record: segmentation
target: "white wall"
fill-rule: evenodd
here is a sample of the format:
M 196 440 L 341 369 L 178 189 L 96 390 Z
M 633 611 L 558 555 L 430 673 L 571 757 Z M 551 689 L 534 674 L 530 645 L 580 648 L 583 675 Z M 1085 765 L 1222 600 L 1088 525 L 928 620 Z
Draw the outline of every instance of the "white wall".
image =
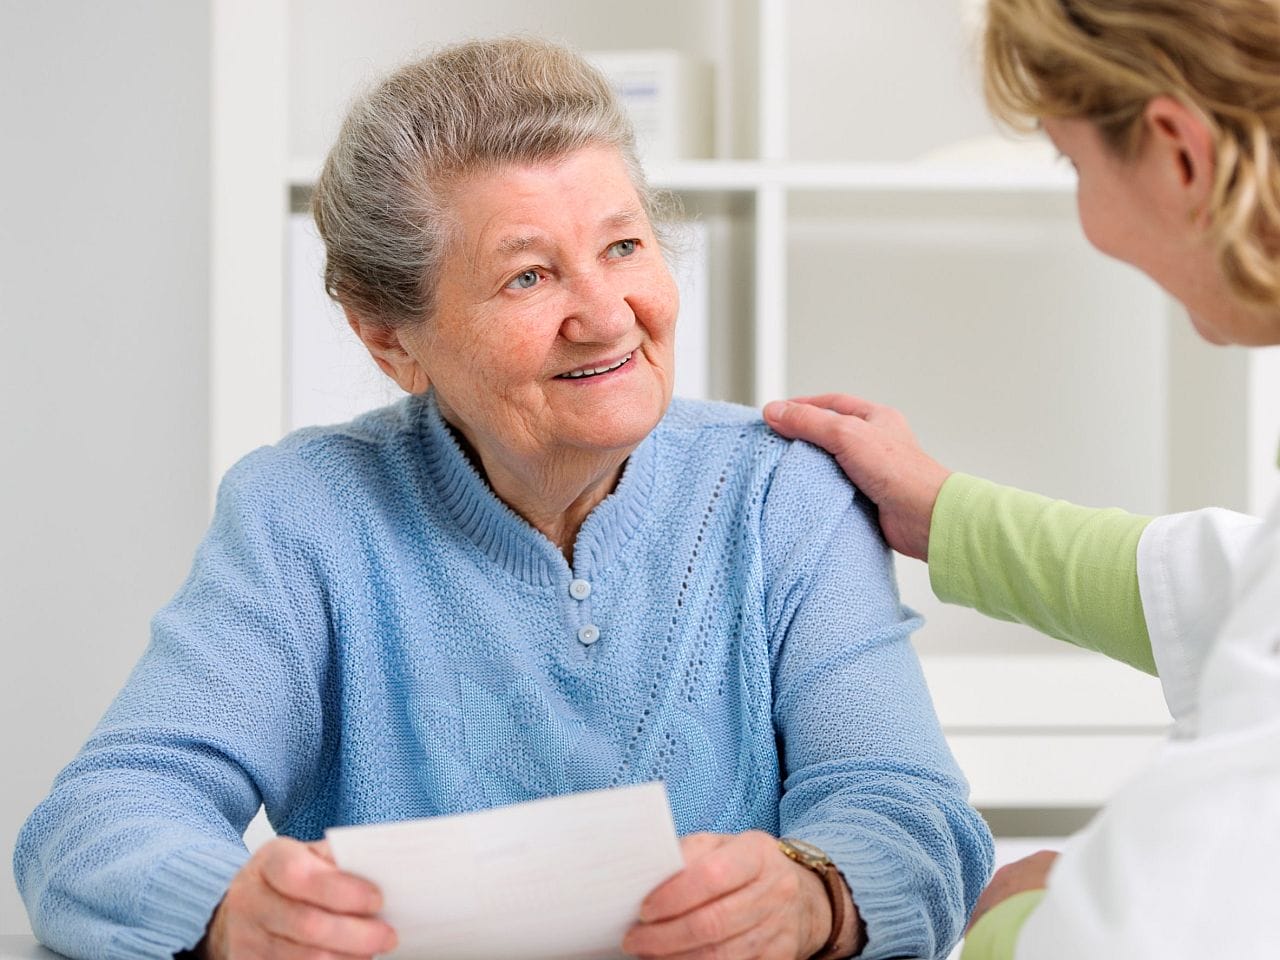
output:
M 896 200 L 890 218 L 863 201 L 853 209 L 823 195 L 794 202 L 790 243 L 795 266 L 788 304 L 790 327 L 788 384 L 799 395 L 848 389 L 905 411 L 924 447 L 949 467 L 1085 505 L 1118 506 L 1139 513 L 1163 513 L 1168 497 L 1166 388 L 1168 323 L 1159 289 L 1139 272 L 1104 258 L 1086 244 L 1068 197 L 1036 199 L 1040 209 L 1030 215 L 1017 200 L 927 198 L 916 211 Z M 994 621 L 934 598 L 924 564 L 898 558 L 903 600 L 926 616 L 926 625 L 914 638 L 921 654 L 1068 655 L 1076 652 L 1023 626 Z
M 180 583 L 208 517 L 208 124 L 209 6 L 201 0 L 59 0 L 0 0 L 0 493 L 0 852 L 0 935 L 29 930 L 8 865 L 16 833 L 60 767 L 72 757 L 148 640 L 148 618 Z

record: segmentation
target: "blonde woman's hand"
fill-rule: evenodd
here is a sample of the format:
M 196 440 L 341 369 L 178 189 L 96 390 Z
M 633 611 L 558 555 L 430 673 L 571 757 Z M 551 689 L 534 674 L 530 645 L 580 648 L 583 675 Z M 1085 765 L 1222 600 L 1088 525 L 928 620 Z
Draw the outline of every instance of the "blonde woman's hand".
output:
M 682 960 L 757 960 L 795 960 L 812 956 L 825 942 L 830 931 L 831 913 L 828 896 L 821 880 L 813 872 L 784 856 L 773 837 L 758 830 L 735 835 L 695 834 L 681 840 L 686 868 L 651 892 L 641 905 L 640 920 L 627 934 L 621 947 L 626 954 L 641 958 L 678 957 Z
M 966 933 L 986 913 L 1005 900 L 1020 893 L 1032 890 L 1043 889 L 1047 886 L 1047 878 L 1058 856 L 1056 851 L 1042 850 L 1006 865 L 997 870 L 978 900 L 966 928 Z
M 881 528 L 890 547 L 904 555 L 927 561 L 931 517 L 938 494 L 950 472 L 922 450 L 903 415 L 898 410 L 849 395 L 828 394 L 767 403 L 763 412 L 767 424 L 784 437 L 809 441 L 829 451 L 856 487 L 878 505 Z
M 369 881 L 341 871 L 335 864 L 325 841 L 306 843 L 279 837 L 263 845 L 232 879 L 229 889 L 214 914 L 197 954 L 212 960 L 318 960 L 366 958 L 395 949 L 395 931 L 376 915 L 383 903 L 379 889 Z

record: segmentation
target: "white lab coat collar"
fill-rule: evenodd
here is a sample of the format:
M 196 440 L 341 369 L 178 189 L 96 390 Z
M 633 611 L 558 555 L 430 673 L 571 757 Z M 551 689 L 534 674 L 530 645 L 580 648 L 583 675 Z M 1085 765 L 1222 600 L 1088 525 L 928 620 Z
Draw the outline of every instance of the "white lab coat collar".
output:
M 1137 554 L 1139 588 L 1158 673 L 1175 726 L 1173 735 L 1178 738 L 1194 736 L 1198 726 L 1197 700 L 1205 662 L 1231 608 L 1238 585 L 1238 571 L 1265 525 L 1258 518 L 1214 508 L 1156 518 L 1146 529 L 1139 542 Z

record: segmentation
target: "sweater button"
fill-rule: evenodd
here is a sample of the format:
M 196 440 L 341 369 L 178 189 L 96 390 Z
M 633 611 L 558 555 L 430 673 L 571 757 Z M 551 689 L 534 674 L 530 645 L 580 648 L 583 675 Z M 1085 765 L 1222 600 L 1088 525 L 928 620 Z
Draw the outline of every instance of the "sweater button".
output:
M 569 592 L 574 599 L 581 601 L 590 596 L 592 589 L 590 582 L 583 579 L 573 579 L 569 585 Z
M 585 646 L 589 646 L 595 643 L 600 637 L 600 630 L 595 624 L 587 624 L 580 628 L 577 635 L 580 642 Z

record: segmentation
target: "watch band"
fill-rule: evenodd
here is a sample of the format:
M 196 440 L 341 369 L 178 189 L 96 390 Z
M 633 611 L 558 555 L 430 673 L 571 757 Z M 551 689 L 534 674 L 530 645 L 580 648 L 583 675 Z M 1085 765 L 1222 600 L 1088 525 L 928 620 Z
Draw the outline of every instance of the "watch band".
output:
M 782 838 L 778 840 L 779 849 L 789 858 L 817 874 L 822 882 L 829 901 L 831 918 L 831 929 L 826 941 L 809 960 L 835 960 L 838 956 L 837 947 L 845 922 L 844 881 L 838 869 L 825 853 L 812 844 L 787 838 Z

